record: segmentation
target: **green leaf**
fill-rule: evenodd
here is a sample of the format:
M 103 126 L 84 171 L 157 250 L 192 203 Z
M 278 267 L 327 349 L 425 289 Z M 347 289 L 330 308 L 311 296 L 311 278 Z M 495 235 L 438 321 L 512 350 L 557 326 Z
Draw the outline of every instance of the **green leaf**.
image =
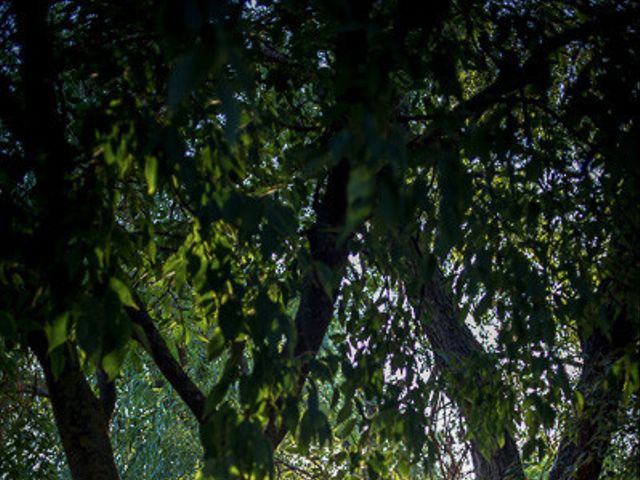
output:
M 351 418 L 337 429 L 336 433 L 338 437 L 343 438 L 349 436 L 354 429 L 356 424 L 356 420 L 355 418 Z
M 353 406 L 352 402 L 350 399 L 346 399 L 346 400 L 338 415 L 336 420 L 338 424 L 342 423 L 343 422 L 349 418 L 351 414 Z
M 314 265 L 316 276 L 328 297 L 331 298 L 333 297 L 333 273 L 330 267 L 325 263 L 320 261 L 316 261 L 313 265 Z
M 145 178 L 148 184 L 147 193 L 151 195 L 155 194 L 157 183 L 157 178 L 158 162 L 157 158 L 153 156 L 146 157 L 144 172 Z
M 133 299 L 132 295 L 128 287 L 120 280 L 114 277 L 112 277 L 109 282 L 109 285 L 112 291 L 116 293 L 122 305 L 131 307 L 137 310 L 138 307 Z
M 224 398 L 231 385 L 235 379 L 235 364 L 227 365 L 221 379 L 211 390 L 207 396 L 205 404 L 205 416 L 214 412 Z
M 303 416 L 302 420 L 300 421 L 299 428 L 298 442 L 300 449 L 303 454 L 307 454 L 313 437 L 313 421 L 310 413 L 308 409 Z
M 313 440 L 321 445 L 331 441 L 331 429 L 327 417 L 319 408 L 318 392 L 314 384 L 310 388 L 309 396 L 307 402 L 307 409 L 300 423 L 299 430 L 299 443 L 303 452 L 308 452 L 308 448 Z
M 17 332 L 17 328 L 15 320 L 12 314 L 8 312 L 2 311 L 0 313 L 0 334 L 6 338 L 12 338 L 15 334 Z
M 404 218 L 404 213 L 403 200 L 399 191 L 398 185 L 394 184 L 390 175 L 382 176 L 378 191 L 378 209 L 385 224 L 385 226 L 390 227 L 402 226 Z
M 216 328 L 213 333 L 208 345 L 207 354 L 210 360 L 217 358 L 221 355 L 224 350 L 225 346 L 225 336 L 220 328 Z
M 110 352 L 103 357 L 101 364 L 103 369 L 108 377 L 109 381 L 113 381 L 120 372 L 123 363 L 127 353 L 126 348 L 120 348 Z
M 170 107 L 175 107 L 193 90 L 204 80 L 210 70 L 215 70 L 220 64 L 220 53 L 203 45 L 185 53 L 176 59 L 169 77 L 168 86 L 167 102 Z
M 65 366 L 65 356 L 63 353 L 63 349 L 55 349 L 49 353 L 51 365 L 52 375 L 57 379 L 62 372 Z
M 276 325 L 276 320 L 280 313 L 279 305 L 271 300 L 265 291 L 261 291 L 256 301 L 256 315 L 250 317 L 250 329 L 252 337 L 255 341 L 259 342 L 264 340 Z
M 584 404 L 585 402 L 584 397 L 581 392 L 576 390 L 575 393 L 576 401 L 576 405 L 578 412 L 582 412 L 584 409 Z
M 347 190 L 348 198 L 348 203 L 346 223 L 345 228 L 340 237 L 341 241 L 358 228 L 370 215 L 373 207 L 373 195 L 375 191 L 375 176 L 370 169 L 363 167 L 358 167 L 350 173 Z
M 68 337 L 68 324 L 70 315 L 69 312 L 64 312 L 56 317 L 53 322 L 45 324 L 44 328 L 48 341 L 48 352 L 50 352 L 60 345 L 64 343 Z
M 225 338 L 230 341 L 234 340 L 241 331 L 243 321 L 242 308 L 241 302 L 234 299 L 228 301 L 219 308 L 218 315 L 218 324 Z
M 291 236 L 296 234 L 298 225 L 293 211 L 289 208 L 276 203 L 276 204 L 269 205 L 266 211 L 266 216 L 268 220 L 279 233 L 281 236 L 286 237 Z

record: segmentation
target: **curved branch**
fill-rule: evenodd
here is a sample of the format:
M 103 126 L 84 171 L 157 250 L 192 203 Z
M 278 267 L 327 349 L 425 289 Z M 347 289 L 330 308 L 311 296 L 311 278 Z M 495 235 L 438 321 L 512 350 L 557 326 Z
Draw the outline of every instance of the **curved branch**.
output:
M 126 312 L 133 323 L 141 328 L 142 334 L 136 335 L 136 339 L 144 346 L 163 375 L 176 391 L 200 423 L 204 422 L 205 396 L 183 369 L 180 364 L 172 355 L 164 339 L 156 327 L 152 319 L 141 300 L 136 298 L 137 309 L 130 307 L 125 308 Z
M 545 39 L 533 48 L 532 52 L 528 59 L 521 65 L 506 62 L 499 66 L 499 72 L 497 78 L 483 90 L 467 100 L 462 101 L 448 114 L 460 120 L 469 119 L 477 119 L 493 104 L 501 102 L 508 96 L 522 89 L 539 81 L 546 59 L 556 51 L 576 41 L 587 41 L 604 28 L 616 28 L 620 21 L 625 19 L 630 13 L 625 11 L 609 13 L 601 12 L 593 19 L 576 26 L 568 28 L 556 34 Z M 434 133 L 432 128 L 425 133 L 414 139 L 410 144 L 417 146 L 423 145 Z M 398 121 L 423 121 L 430 120 L 430 115 L 411 115 Z
M 80 367 L 74 346 L 62 345 L 56 353 L 62 356 L 64 364 L 61 371 L 54 373 L 52 362 L 48 349 L 48 344 L 43 332 L 33 332 L 29 338 L 29 345 L 42 367 L 44 374 L 57 428 L 61 438 L 73 479 L 118 480 L 120 477 L 115 463 L 107 427 L 108 421 L 98 400 L 93 393 Z
M 431 281 L 422 287 L 420 298 L 415 302 L 417 315 L 434 353 L 436 367 L 440 372 L 449 374 L 451 378 L 456 378 L 455 366 L 474 355 L 484 353 L 483 347 L 475 338 L 467 326 L 458 320 L 457 308 L 454 302 L 452 293 L 445 283 L 444 277 L 437 267 Z M 471 440 L 471 452 L 476 474 L 480 480 L 525 479 L 517 444 L 506 429 L 504 433 L 505 442 L 503 446 L 495 449 L 489 458 L 485 457 L 477 441 Z M 455 393 L 457 389 L 455 385 L 446 392 L 456 404 L 465 417 L 470 416 L 473 406 Z M 499 443 L 496 438 L 495 445 Z

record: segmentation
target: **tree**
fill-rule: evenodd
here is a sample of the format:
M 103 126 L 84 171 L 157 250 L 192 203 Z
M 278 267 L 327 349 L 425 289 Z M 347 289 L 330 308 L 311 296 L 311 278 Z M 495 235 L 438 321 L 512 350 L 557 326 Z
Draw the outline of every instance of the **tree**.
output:
M 1 3 L 2 22 L 0 227 L 4 244 L 0 265 L 3 359 L 33 353 L 44 373 L 47 393 L 73 479 L 119 479 L 109 431 L 118 385 L 141 375 L 127 367 L 127 354 L 144 350 L 199 423 L 206 475 L 224 478 L 259 478 L 273 473 L 275 448 L 304 456 L 323 445 L 337 464 L 333 473 L 353 478 L 387 476 L 438 478 L 435 455 L 449 447 L 437 422 L 440 398 L 449 398 L 463 419 L 458 443 L 468 443 L 477 478 L 525 478 L 535 465 L 554 457 L 550 478 L 598 479 L 614 436 L 637 413 L 639 324 L 638 281 L 638 84 L 638 5 L 633 2 L 436 2 L 424 7 L 405 2 L 172 2 L 38 1 Z M 186 357 L 205 367 L 194 338 L 206 340 L 209 369 L 195 383 L 187 367 Z

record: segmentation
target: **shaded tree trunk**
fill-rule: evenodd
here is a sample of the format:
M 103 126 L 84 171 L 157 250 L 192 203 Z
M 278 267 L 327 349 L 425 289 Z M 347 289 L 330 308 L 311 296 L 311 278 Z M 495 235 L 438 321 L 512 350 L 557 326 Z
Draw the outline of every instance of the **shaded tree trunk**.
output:
M 99 394 L 99 397 L 108 425 L 111 421 L 111 419 L 115 410 L 117 396 L 115 380 L 109 380 L 109 379 L 106 373 L 102 368 L 97 368 L 96 377 Z
M 315 205 L 316 221 L 308 233 L 312 261 L 325 265 L 331 273 L 333 292 L 329 292 L 315 268 L 304 277 L 300 301 L 295 320 L 297 339 L 293 356 L 303 359 L 298 385 L 301 390 L 308 376 L 308 360 L 316 356 L 330 323 L 338 290 L 349 252 L 346 239 L 340 240 L 345 224 L 348 206 L 347 188 L 350 174 L 350 162 L 344 157 L 330 172 L 322 199 Z M 358 0 L 349 3 L 343 12 L 345 23 L 360 26 L 342 30 L 336 37 L 336 82 L 337 106 L 336 113 L 342 123 L 345 114 L 353 107 L 366 105 L 371 100 L 362 85 L 363 66 L 367 61 L 368 38 L 365 26 L 372 0 Z M 278 425 L 272 413 L 272 420 L 267 427 L 267 433 L 275 450 L 287 433 L 286 425 Z
M 548 480 L 598 480 L 612 437 L 618 426 L 616 418 L 622 399 L 624 384 L 623 376 L 612 372 L 612 366 L 626 355 L 636 355 L 639 336 L 638 321 L 640 317 L 640 304 L 637 297 L 638 273 L 640 269 L 640 260 L 636 246 L 638 242 L 638 225 L 625 219 L 615 232 L 608 267 L 609 273 L 598 289 L 601 300 L 600 308 L 604 308 L 607 321 L 604 327 L 595 321 L 585 326 L 578 322 L 583 361 L 583 366 L 576 390 L 583 396 L 583 407 L 581 411 L 574 410 L 574 417 L 568 424 L 561 439 L 557 455 Z M 636 205 L 635 192 L 629 200 L 631 205 Z M 624 199 L 621 204 L 624 211 L 626 205 Z M 626 218 L 619 214 L 618 220 Z M 636 185 L 638 177 L 636 169 Z
M 617 309 L 610 307 L 610 328 L 607 334 L 595 329 L 582 343 L 583 367 L 577 388 L 584 398 L 584 408 L 564 426 L 564 433 L 548 480 L 598 480 L 613 434 L 617 426 L 614 420 L 622 397 L 623 379 L 609 375 L 611 366 L 624 355 L 625 347 L 633 344 L 637 334 L 627 313 L 629 307 L 622 305 L 617 314 L 611 312 Z M 455 366 L 458 361 L 483 352 L 483 348 L 473 336 L 468 327 L 459 321 L 452 295 L 441 272 L 437 268 L 431 281 L 421 289 L 421 301 L 416 302 L 418 318 L 423 319 L 424 332 L 433 348 L 437 368 L 455 379 Z M 478 442 L 471 441 L 473 463 L 477 478 L 493 480 L 509 478 L 524 479 L 518 448 L 512 437 L 506 431 L 504 447 L 495 450 L 490 458 L 483 457 Z M 473 408 L 455 395 L 455 384 L 448 392 L 466 418 Z
M 322 262 L 332 273 L 335 289 L 330 295 L 315 269 L 308 273 L 303 280 L 300 303 L 295 318 L 297 338 L 293 356 L 302 359 L 302 367 L 298 383 L 301 389 L 308 376 L 308 361 L 316 355 L 327 331 L 333 312 L 338 283 L 342 276 L 348 253 L 346 242 L 340 242 L 339 237 L 344 226 L 347 207 L 347 186 L 349 175 L 349 163 L 345 159 L 330 171 L 326 189 L 320 204 L 316 206 L 316 221 L 308 233 L 311 256 L 314 262 Z M 286 425 L 277 425 L 273 411 L 271 423 L 267 426 L 267 434 L 274 448 L 280 444 L 287 432 Z
M 69 285 L 59 281 L 59 271 L 64 271 L 58 254 L 64 251 L 67 239 L 60 232 L 60 213 L 68 211 L 67 194 L 69 185 L 65 177 L 73 167 L 71 150 L 65 138 L 64 118 L 60 114 L 61 107 L 56 97 L 55 81 L 57 71 L 48 19 L 51 2 L 47 0 L 14 0 L 9 4 L 16 15 L 17 35 L 21 43 L 21 73 L 23 82 L 24 114 L 20 116 L 24 121 L 19 130 L 22 135 L 26 162 L 34 167 L 37 179 L 36 187 L 47 201 L 33 207 L 41 209 L 36 235 L 43 239 L 31 260 L 45 273 L 44 278 L 52 290 L 63 299 Z M 108 419 L 100 402 L 93 393 L 80 367 L 74 346 L 67 344 L 60 347 L 56 354 L 63 364 L 56 376 L 44 333 L 40 330 L 29 335 L 29 345 L 42 367 L 56 423 L 74 480 L 119 480 L 108 432 Z
M 70 345 L 64 345 L 58 348 L 64 349 L 64 365 L 58 375 L 54 376 L 51 358 L 47 352 L 47 342 L 43 334 L 32 334 L 29 343 L 43 369 L 57 428 L 60 434 L 73 479 L 78 480 L 116 480 L 120 478 L 115 464 L 108 431 L 108 420 L 99 401 L 93 393 L 79 365 L 78 360 Z
M 427 338 L 433 348 L 437 370 L 454 379 L 456 365 L 475 354 L 484 353 L 481 345 L 473 336 L 466 325 L 458 321 L 457 309 L 450 291 L 441 272 L 437 268 L 430 282 L 421 289 L 421 298 L 416 300 L 418 317 L 421 321 Z M 509 433 L 504 431 L 505 444 L 499 448 L 497 438 L 495 444 L 496 448 L 489 458 L 484 457 L 477 441 L 471 440 L 471 452 L 477 478 L 484 480 L 525 479 L 517 445 Z M 457 386 L 453 385 L 447 392 L 465 417 L 470 416 L 473 406 L 456 394 Z
M 594 331 L 583 344 L 584 363 L 577 389 L 584 399 L 583 411 L 578 411 L 566 427 L 548 480 L 563 480 L 567 479 L 584 480 L 598 480 L 606 454 L 617 425 L 614 420 L 621 400 L 624 381 L 620 378 L 610 376 L 609 373 L 612 365 L 621 357 L 623 352 L 619 345 L 621 336 L 633 339 L 633 334 L 627 337 L 622 321 L 614 322 L 613 337 L 610 341 L 601 331 Z

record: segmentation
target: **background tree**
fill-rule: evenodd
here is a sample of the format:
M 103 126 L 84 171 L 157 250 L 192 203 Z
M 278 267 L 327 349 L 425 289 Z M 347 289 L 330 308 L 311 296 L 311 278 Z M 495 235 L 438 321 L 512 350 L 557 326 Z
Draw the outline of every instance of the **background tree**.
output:
M 144 426 L 185 419 L 174 435 L 192 446 L 192 425 L 199 424 L 204 476 L 239 478 L 324 474 L 349 478 L 459 478 L 472 466 L 478 478 L 525 478 L 550 472 L 550 478 L 595 479 L 609 471 L 629 471 L 638 434 L 623 432 L 637 418 L 638 364 L 638 177 L 638 10 L 637 3 L 437 2 L 421 7 L 409 2 L 159 2 L 39 1 L 2 3 L 0 232 L 4 243 L 0 262 L 3 383 L 2 401 L 8 401 L 36 357 L 46 381 L 29 385 L 46 393 L 73 478 L 112 479 L 122 476 L 156 475 L 123 448 L 132 438 L 121 431 L 138 416 L 137 404 L 177 400 L 167 393 L 138 393 L 136 385 L 149 383 L 151 361 L 193 416 L 177 405 Z M 195 460 L 176 455 L 171 468 L 200 469 Z M 32 431 L 51 429 L 34 421 Z

